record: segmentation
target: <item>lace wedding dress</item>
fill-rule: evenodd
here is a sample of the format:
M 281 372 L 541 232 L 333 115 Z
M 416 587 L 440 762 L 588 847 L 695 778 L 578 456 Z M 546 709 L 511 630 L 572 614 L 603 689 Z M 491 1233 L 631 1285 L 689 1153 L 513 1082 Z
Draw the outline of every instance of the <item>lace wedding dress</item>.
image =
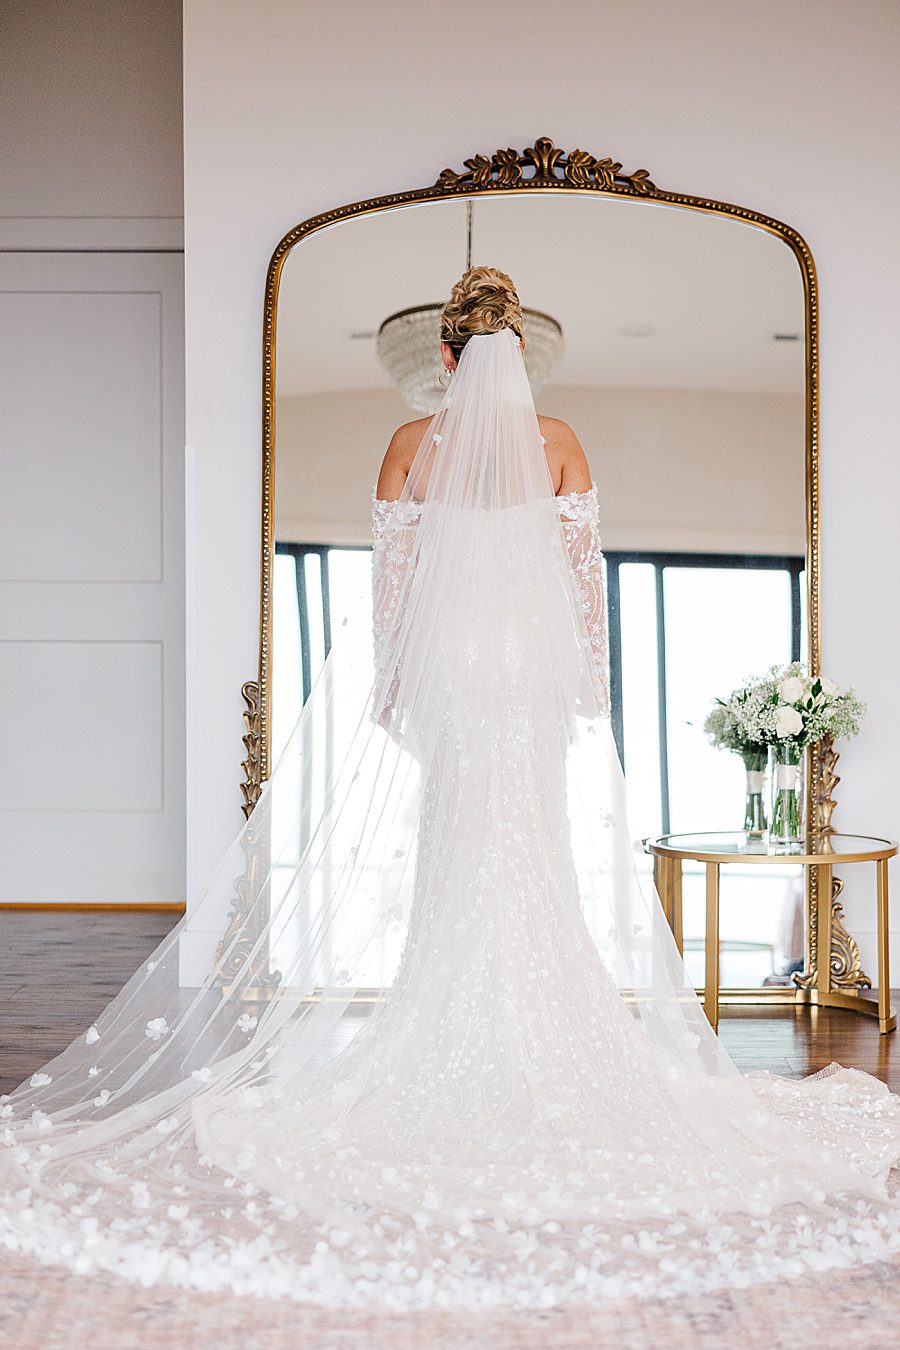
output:
M 63 1054 L 1 1104 L 0 1236 L 8 1246 L 83 1273 L 110 1270 L 132 1279 L 344 1305 L 540 1307 L 573 1300 L 699 1292 L 879 1260 L 900 1249 L 900 1207 L 890 1198 L 889 1171 L 900 1158 L 900 1101 L 873 1078 L 836 1067 L 804 1082 L 739 1076 L 707 1024 L 626 830 L 621 775 L 610 731 L 603 573 L 596 490 L 554 498 L 518 344 L 511 332 L 471 339 L 397 502 L 374 501 L 374 684 L 365 708 L 347 704 L 340 671 L 371 656 L 337 647 L 256 810 L 207 894 L 97 1021 Z

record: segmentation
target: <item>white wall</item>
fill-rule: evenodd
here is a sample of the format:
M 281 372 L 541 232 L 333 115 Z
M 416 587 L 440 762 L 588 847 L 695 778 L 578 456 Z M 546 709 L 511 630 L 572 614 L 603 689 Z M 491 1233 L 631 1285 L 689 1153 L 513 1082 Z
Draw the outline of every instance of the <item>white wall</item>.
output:
M 4 787 L 0 794 L 1 902 L 175 903 L 184 899 L 183 274 L 182 262 L 181 16 L 179 0 L 33 0 L 4 8 L 0 46 L 0 133 L 3 173 L 0 226 L 0 428 L 4 491 L 0 507 L 0 695 L 6 714 Z
M 562 0 L 491 7 L 474 1 L 302 6 L 290 0 L 185 0 L 185 54 L 188 439 L 197 457 L 190 736 L 190 884 L 195 893 L 239 824 L 240 683 L 256 672 L 261 309 L 266 263 L 279 238 L 299 220 L 337 204 L 427 183 L 474 152 L 528 144 L 539 134 L 647 169 L 660 185 L 747 205 L 785 220 L 806 236 L 817 260 L 822 291 L 824 583 L 824 660 L 833 678 L 854 681 L 871 705 L 864 734 L 843 752 L 838 824 L 896 834 L 900 821 L 895 765 L 900 749 L 894 674 L 900 666 L 900 629 L 896 624 L 896 502 L 900 486 L 894 393 L 900 350 L 896 305 L 900 260 L 896 244 L 900 181 L 893 171 L 900 95 L 896 71 L 900 13 L 889 0 L 752 0 L 740 6 L 715 0 Z M 854 890 L 849 909 L 872 969 L 872 897 Z
M 3 190 L 0 202 L 0 248 L 181 248 L 183 228 L 181 82 L 181 4 L 176 0 L 29 0 L 21 5 L 4 5 L 0 41 L 0 159 L 3 165 Z

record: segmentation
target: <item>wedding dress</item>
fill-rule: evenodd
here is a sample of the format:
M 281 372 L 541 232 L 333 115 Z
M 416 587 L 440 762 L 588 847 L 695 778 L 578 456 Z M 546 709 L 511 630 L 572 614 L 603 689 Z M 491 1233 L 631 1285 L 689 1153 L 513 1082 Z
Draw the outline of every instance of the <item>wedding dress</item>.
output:
M 374 681 L 364 707 L 344 674 L 373 660 L 337 634 L 333 653 L 259 802 L 208 891 L 97 1021 L 60 1056 L 0 1104 L 0 1238 L 9 1247 L 84 1274 L 110 1270 L 130 1279 L 343 1305 L 540 1307 L 573 1300 L 700 1292 L 880 1260 L 900 1249 L 900 1211 L 887 1180 L 900 1155 L 900 1101 L 873 1077 L 836 1067 L 801 1083 L 739 1075 L 707 1023 L 625 824 L 623 782 L 609 725 L 605 610 L 596 489 L 555 498 L 517 339 L 511 332 L 471 338 L 397 502 L 374 501 Z

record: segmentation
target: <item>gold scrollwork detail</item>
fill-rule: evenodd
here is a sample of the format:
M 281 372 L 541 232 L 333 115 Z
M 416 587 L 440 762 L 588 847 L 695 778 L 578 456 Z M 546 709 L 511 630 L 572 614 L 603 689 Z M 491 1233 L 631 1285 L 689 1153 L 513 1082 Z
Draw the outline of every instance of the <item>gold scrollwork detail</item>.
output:
M 575 149 L 567 154 L 548 137 L 538 137 L 534 144 L 521 151 L 500 148 L 490 157 L 480 153 L 465 160 L 462 173 L 446 167 L 437 179 L 436 186 L 457 189 L 468 185 L 478 188 L 522 186 L 526 184 L 543 185 L 562 182 L 581 188 L 596 186 L 608 192 L 622 191 L 644 196 L 655 195 L 656 188 L 646 169 L 639 169 L 630 174 L 623 174 L 622 164 L 609 157 L 599 159 L 586 151 Z
M 859 946 L 844 924 L 844 910 L 840 900 L 844 885 L 843 880 L 833 876 L 830 900 L 832 933 L 830 960 L 831 984 L 838 989 L 868 989 L 873 986 L 871 980 L 862 968 Z M 814 787 L 810 800 L 811 822 L 810 834 L 820 839 L 826 847 L 829 836 L 835 833 L 832 816 L 837 804 L 834 794 L 840 779 L 835 770 L 839 756 L 832 737 L 824 737 L 813 749 L 812 775 Z M 809 930 L 809 959 L 807 971 L 793 977 L 799 988 L 815 988 L 818 966 L 818 908 L 821 898 L 818 893 L 817 876 L 814 869 L 810 883 Z
M 832 937 L 831 966 L 832 982 L 840 988 L 872 988 L 872 980 L 862 971 L 860 950 L 856 941 L 848 932 L 843 922 L 844 910 L 839 900 L 844 884 L 840 878 L 834 878 L 832 889 Z
M 832 920 L 832 940 L 830 958 L 832 985 L 839 989 L 871 989 L 872 981 L 862 969 L 860 949 L 856 941 L 847 930 L 843 921 L 844 911 L 840 899 L 844 884 L 842 879 L 833 876 L 831 900 Z M 796 985 L 801 988 L 814 988 L 817 980 L 818 956 L 817 952 L 807 971 L 794 977 Z

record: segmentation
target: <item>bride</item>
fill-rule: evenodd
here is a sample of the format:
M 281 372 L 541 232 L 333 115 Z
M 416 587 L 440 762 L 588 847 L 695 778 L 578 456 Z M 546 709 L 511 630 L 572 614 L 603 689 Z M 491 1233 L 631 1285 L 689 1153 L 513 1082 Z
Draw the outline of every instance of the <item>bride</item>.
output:
M 884 1259 L 900 1248 L 900 1205 L 892 1200 L 888 1174 L 900 1158 L 900 1103 L 875 1078 L 836 1066 L 802 1083 L 739 1075 L 706 1021 L 625 825 L 623 782 L 609 726 L 605 605 L 596 490 L 573 432 L 536 415 L 523 363 L 521 307 L 510 279 L 492 268 L 473 268 L 457 284 L 443 313 L 441 352 L 452 377 L 438 413 L 395 434 L 374 493 L 374 679 L 363 707 L 343 674 L 372 660 L 341 635 L 259 803 L 208 890 L 90 1029 L 0 1104 L 0 1236 L 8 1247 L 83 1273 L 339 1305 L 540 1307 L 575 1300 L 701 1292 Z

